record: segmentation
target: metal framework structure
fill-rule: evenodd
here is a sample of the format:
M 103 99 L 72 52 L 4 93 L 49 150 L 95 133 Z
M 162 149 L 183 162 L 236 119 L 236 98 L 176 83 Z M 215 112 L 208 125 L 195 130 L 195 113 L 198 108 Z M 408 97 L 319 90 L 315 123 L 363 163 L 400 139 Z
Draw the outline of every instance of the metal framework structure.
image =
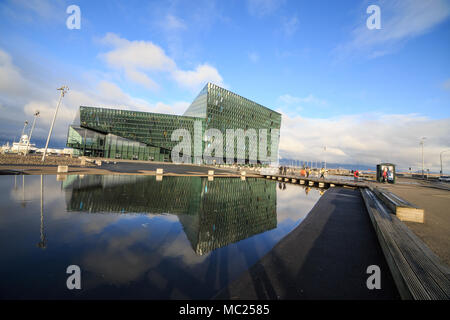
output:
M 178 141 L 171 141 L 172 132 L 177 129 L 185 129 L 192 134 L 191 143 L 192 155 L 194 148 L 194 141 L 201 141 L 202 150 L 209 143 L 205 133 L 208 129 L 213 128 L 220 130 L 224 136 L 223 147 L 223 158 L 226 153 L 226 143 L 225 138 L 227 129 L 241 129 L 245 132 L 250 129 L 254 129 L 259 135 L 261 129 L 265 129 L 267 142 L 266 156 L 271 157 L 273 152 L 278 152 L 278 139 L 272 142 L 272 130 L 281 128 L 281 114 L 252 101 L 211 83 L 207 83 L 183 115 L 174 115 L 102 108 L 84 106 L 80 106 L 79 113 L 77 119 L 79 123 L 70 126 L 68 131 L 67 146 L 74 149 L 74 154 L 109 158 L 164 161 L 171 161 L 171 151 Z M 260 134 L 257 139 L 245 139 L 244 161 L 255 160 L 248 150 L 250 146 L 255 147 L 259 154 L 260 142 L 262 138 Z M 233 142 L 235 155 L 238 155 L 238 145 Z M 200 123 L 201 130 L 195 130 L 196 123 Z

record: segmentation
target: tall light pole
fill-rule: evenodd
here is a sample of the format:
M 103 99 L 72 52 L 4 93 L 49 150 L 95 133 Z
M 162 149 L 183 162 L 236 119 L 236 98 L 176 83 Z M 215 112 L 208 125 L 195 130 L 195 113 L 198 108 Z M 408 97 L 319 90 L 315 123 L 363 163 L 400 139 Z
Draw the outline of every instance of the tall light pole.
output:
M 440 176 L 444 175 L 443 174 L 443 169 L 442 158 L 442 154 L 446 152 L 450 151 L 450 149 L 449 149 L 442 151 L 440 154 L 440 166 L 441 164 Z
M 326 171 L 326 146 L 324 146 L 324 168 Z
M 35 125 L 36 120 L 40 113 L 38 110 L 34 113 L 34 118 L 31 130 L 30 129 L 30 134 L 28 138 L 27 147 L 25 155 L 29 154 L 28 153 L 28 151 L 32 135 Z
M 424 178 L 424 141 L 426 138 L 427 137 L 422 137 L 420 143 L 420 144 L 422 147 L 422 178 Z
M 63 87 L 56 89 L 61 91 L 61 93 L 53 118 L 46 143 L 44 151 L 42 158 L 42 162 L 44 162 L 48 146 L 51 135 L 56 117 L 57 113 L 63 97 L 65 94 L 69 89 L 67 86 L 61 86 Z
M 24 126 L 20 137 L 19 138 L 19 142 L 21 141 L 22 137 L 24 134 L 27 124 L 28 126 L 28 121 L 27 119 L 24 123 Z

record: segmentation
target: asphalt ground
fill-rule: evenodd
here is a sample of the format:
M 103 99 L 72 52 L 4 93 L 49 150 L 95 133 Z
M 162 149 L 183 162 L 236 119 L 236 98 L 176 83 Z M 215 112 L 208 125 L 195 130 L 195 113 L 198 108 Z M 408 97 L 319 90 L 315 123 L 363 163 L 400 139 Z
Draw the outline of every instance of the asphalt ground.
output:
M 215 299 L 360 299 L 364 300 L 383 299 L 400 299 L 399 295 L 380 246 L 359 190 L 335 187 L 328 190 L 300 225 L 283 239 L 265 256 L 237 279 L 219 292 Z M 381 289 L 368 289 L 366 282 L 370 275 L 366 269 L 372 265 L 379 266 L 381 274 Z

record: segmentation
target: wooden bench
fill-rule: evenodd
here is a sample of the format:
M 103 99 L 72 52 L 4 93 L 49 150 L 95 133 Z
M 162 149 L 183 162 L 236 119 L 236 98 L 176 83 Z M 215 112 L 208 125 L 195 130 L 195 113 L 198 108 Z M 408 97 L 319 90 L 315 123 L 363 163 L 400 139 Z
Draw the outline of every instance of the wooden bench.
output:
M 425 219 L 425 215 L 424 210 L 419 208 L 403 199 L 399 197 L 393 193 L 387 190 L 380 188 L 374 187 L 370 187 L 371 191 L 375 193 L 380 200 L 402 221 L 415 222 L 420 223 L 424 223 Z
M 366 207 L 375 230 L 380 244 L 402 299 L 427 300 L 450 300 L 450 268 L 440 261 L 440 259 L 395 215 L 390 212 L 388 207 L 381 201 L 378 198 L 374 192 L 368 188 L 362 188 L 361 191 Z

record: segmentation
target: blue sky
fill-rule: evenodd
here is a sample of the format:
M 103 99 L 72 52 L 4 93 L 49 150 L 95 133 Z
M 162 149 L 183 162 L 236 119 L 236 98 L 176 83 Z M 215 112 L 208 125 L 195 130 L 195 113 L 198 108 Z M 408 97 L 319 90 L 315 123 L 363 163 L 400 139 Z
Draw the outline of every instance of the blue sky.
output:
M 58 126 L 55 132 L 55 144 L 64 140 L 68 124 L 79 104 L 88 104 L 181 114 L 205 83 L 210 81 L 283 113 L 281 156 L 305 160 L 323 159 L 323 145 L 328 147 L 326 157 L 339 162 L 356 163 L 374 163 L 380 161 L 394 161 L 406 167 L 417 165 L 419 138 L 427 136 L 427 166 L 434 169 L 438 164 L 438 153 L 449 147 L 450 83 L 450 1 L 273 1 L 269 0 L 213 1 L 24 1 L 5 1 L 0 4 L 0 111 L 0 140 L 5 141 L 20 133 L 23 121 L 36 108 L 42 110 L 41 126 L 37 130 L 37 138 L 45 136 L 57 98 L 56 87 L 66 83 L 70 89 L 58 118 Z M 81 30 L 69 30 L 66 26 L 66 8 L 72 4 L 79 5 L 81 12 Z M 381 12 L 381 30 L 368 30 L 366 8 L 372 4 L 379 5 Z

